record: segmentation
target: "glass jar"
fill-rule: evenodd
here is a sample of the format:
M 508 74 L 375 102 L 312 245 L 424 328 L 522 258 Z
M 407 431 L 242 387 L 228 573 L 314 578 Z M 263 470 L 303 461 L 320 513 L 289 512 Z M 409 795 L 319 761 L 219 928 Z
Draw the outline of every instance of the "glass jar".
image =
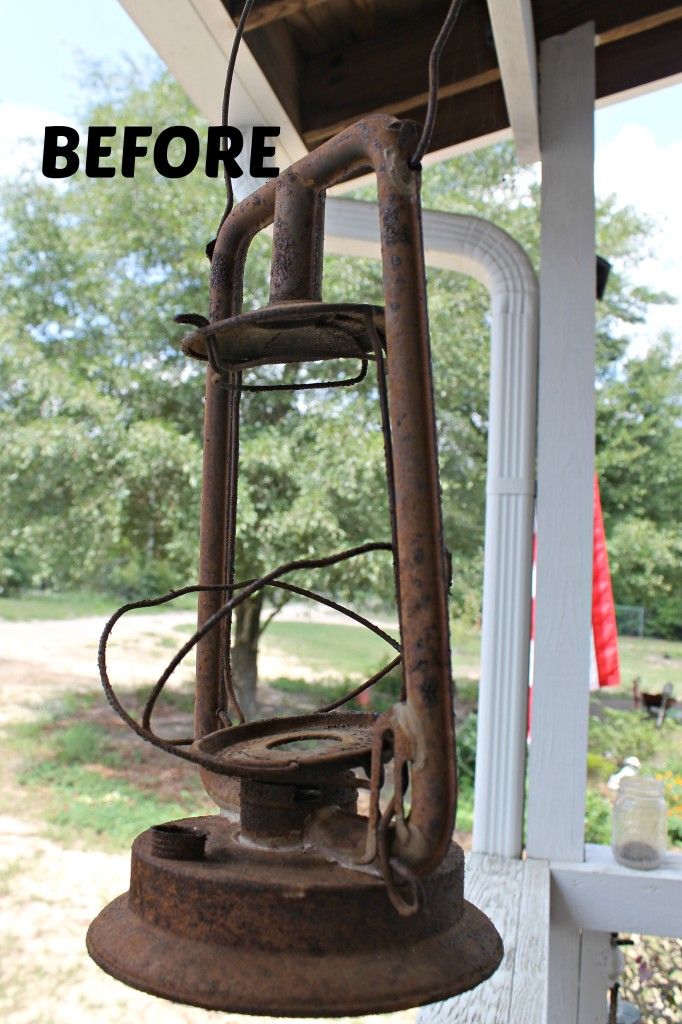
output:
M 612 850 L 617 861 L 628 868 L 647 870 L 655 869 L 660 865 L 665 855 L 667 842 L 667 808 L 663 792 L 662 782 L 651 778 L 635 776 L 621 778 L 617 799 L 613 811 L 612 834 Z

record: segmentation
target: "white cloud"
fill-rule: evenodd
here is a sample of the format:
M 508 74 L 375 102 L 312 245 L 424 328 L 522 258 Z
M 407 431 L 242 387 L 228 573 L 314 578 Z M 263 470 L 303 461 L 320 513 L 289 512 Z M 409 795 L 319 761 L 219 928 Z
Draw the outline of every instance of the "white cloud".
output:
M 11 177 L 25 167 L 39 170 L 42 154 L 42 147 L 45 126 L 52 124 L 72 124 L 71 118 L 47 108 L 7 103 L 0 103 L 0 178 Z
M 682 178 L 682 140 L 664 146 L 657 143 L 651 131 L 643 124 L 631 123 L 624 126 L 613 139 L 597 148 L 595 164 L 595 184 L 598 195 L 615 193 L 620 204 L 629 205 L 654 219 L 658 227 L 653 239 L 654 256 L 644 260 L 638 269 L 637 282 L 667 291 L 678 298 L 678 305 L 651 308 L 647 323 L 636 330 L 634 353 L 641 353 L 662 330 L 670 330 L 675 337 L 678 345 L 682 347 L 682 200 L 680 193 Z

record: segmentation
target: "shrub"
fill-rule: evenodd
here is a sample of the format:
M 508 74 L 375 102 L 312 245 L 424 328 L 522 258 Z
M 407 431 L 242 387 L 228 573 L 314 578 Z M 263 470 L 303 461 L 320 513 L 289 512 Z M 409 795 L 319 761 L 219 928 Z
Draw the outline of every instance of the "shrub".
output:
M 462 787 L 473 787 L 475 771 L 477 728 L 477 715 L 473 713 L 467 715 L 463 722 L 456 730 L 457 754 L 459 780 Z
M 611 844 L 611 822 L 612 810 L 611 805 L 607 799 L 594 790 L 588 790 L 586 794 L 585 821 L 585 841 L 590 843 L 605 844 Z
M 15 596 L 32 583 L 32 571 L 27 557 L 7 545 L 0 549 L 0 596 L 6 597 Z
M 614 768 L 612 761 L 600 754 L 589 751 L 587 757 L 587 770 L 589 780 L 595 782 L 606 782 L 613 772 Z
M 592 754 L 597 754 L 612 761 L 617 766 L 629 756 L 636 756 L 643 762 L 651 759 L 656 753 L 661 741 L 661 734 L 654 728 L 652 723 L 640 713 L 632 711 L 621 711 L 604 707 L 601 719 L 591 716 L 589 727 L 589 749 Z

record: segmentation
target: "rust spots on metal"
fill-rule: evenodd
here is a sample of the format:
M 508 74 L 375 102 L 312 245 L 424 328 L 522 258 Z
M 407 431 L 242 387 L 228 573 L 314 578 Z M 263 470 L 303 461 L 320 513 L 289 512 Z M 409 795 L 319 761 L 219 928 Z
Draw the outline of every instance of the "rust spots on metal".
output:
M 218 1010 L 277 1016 L 350 1015 L 400 1009 L 444 998 L 479 984 L 496 968 L 503 950 L 498 935 L 485 917 L 462 898 L 463 860 L 461 850 L 453 846 L 440 866 L 421 882 L 422 907 L 409 917 L 397 918 L 381 878 L 329 862 L 324 852 L 293 846 L 266 847 L 242 841 L 239 824 L 217 816 L 174 822 L 175 827 L 198 827 L 207 834 L 205 859 L 198 861 L 173 860 L 155 855 L 149 831 L 138 837 L 133 846 L 130 890 L 107 907 L 91 925 L 87 940 L 89 953 L 102 968 L 132 986 L 172 1000 Z
M 418 173 L 409 165 L 419 137 L 419 126 L 381 113 L 349 127 L 233 209 L 219 231 L 212 258 L 209 322 L 196 317 L 182 348 L 192 357 L 207 360 L 198 629 L 155 685 L 140 726 L 122 709 L 106 672 L 106 640 L 117 615 L 108 624 L 100 654 L 103 684 L 112 703 L 136 732 L 165 749 L 201 766 L 205 788 L 231 817 L 201 818 L 166 825 L 139 836 L 133 847 L 130 892 L 109 906 L 91 926 L 87 948 L 104 969 L 143 990 L 208 1008 L 275 1015 L 352 1014 L 396 1009 L 441 999 L 476 985 L 498 967 L 503 946 L 491 922 L 463 900 L 463 852 L 451 842 L 457 797 L 447 610 L 448 564 L 443 544 Z M 249 366 L 351 357 L 376 368 L 391 524 L 391 544 L 372 542 L 336 555 L 295 560 L 240 584 L 234 578 L 239 442 L 239 400 Z M 350 557 L 388 549 L 393 555 L 400 634 L 398 658 L 403 674 L 402 698 L 381 716 L 334 710 L 353 693 L 314 714 L 260 722 L 244 722 L 232 683 L 229 634 L 232 609 L 267 585 L 298 590 L 282 578 L 297 570 L 330 566 Z M 385 307 L 321 303 L 324 198 L 327 189 L 368 168 L 377 176 Z M 195 737 L 189 749 L 174 747 L 151 732 L 150 715 L 165 680 L 196 643 Z M 273 224 L 273 248 L 270 303 L 261 310 L 241 312 L 245 258 L 254 235 Z M 369 815 L 357 813 L 358 791 L 369 790 Z M 393 793 L 386 799 L 386 777 L 393 777 Z M 385 668 L 355 692 L 383 677 Z

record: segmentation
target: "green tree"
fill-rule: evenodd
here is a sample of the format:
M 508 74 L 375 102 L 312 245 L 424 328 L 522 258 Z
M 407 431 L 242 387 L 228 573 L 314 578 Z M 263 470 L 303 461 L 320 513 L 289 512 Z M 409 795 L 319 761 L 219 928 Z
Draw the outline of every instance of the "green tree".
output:
M 679 508 L 682 491 L 682 360 L 674 352 L 670 338 L 663 337 L 642 356 L 626 361 L 619 374 L 604 382 L 598 393 L 597 414 L 597 466 L 601 481 L 605 522 L 610 541 L 609 549 L 616 602 L 642 606 L 647 609 L 647 629 L 655 635 L 682 636 L 682 540 L 679 529 Z
M 3 344 L 0 425 L 10 440 L 0 455 L 0 508 L 13 526 L 4 575 L 54 587 L 83 585 L 111 587 L 128 596 L 161 591 L 196 578 L 204 369 L 181 354 L 178 343 L 186 329 L 172 324 L 174 314 L 207 308 L 209 265 L 202 250 L 216 228 L 224 203 L 222 184 L 197 173 L 180 181 L 160 178 L 150 161 L 139 162 L 133 182 L 120 176 L 96 180 L 78 174 L 58 190 L 27 175 L 4 188 L 0 280 Z M 372 382 L 356 392 L 243 394 L 237 575 L 244 578 L 256 576 L 293 557 L 322 555 L 372 538 L 389 539 L 382 446 Z M 85 113 L 88 124 L 151 123 L 157 131 L 181 121 L 204 135 L 206 126 L 171 79 L 133 73 L 125 82 L 99 79 L 90 85 L 110 97 Z M 253 704 L 263 599 L 259 596 L 241 605 L 236 614 L 234 655 L 245 705 Z M 345 595 L 384 591 L 392 579 L 385 555 L 349 564 L 334 574 L 308 575 L 299 582 Z M 244 287 L 248 307 L 267 302 L 270 242 L 264 237 L 252 245 Z M 255 381 L 295 382 L 291 369 L 269 368 L 252 374 Z M 331 375 L 345 377 L 350 367 L 340 364 Z M 297 370 L 301 381 L 320 371 Z M 367 270 L 376 282 L 376 267 Z
M 214 234 L 223 206 L 222 184 L 197 173 L 180 180 L 163 179 L 149 160 L 138 162 L 134 182 L 119 176 L 94 180 L 80 173 L 57 188 L 26 175 L 4 187 L 0 255 L 1 363 L 0 426 L 7 441 L 0 453 L 0 511 L 11 530 L 1 580 L 30 580 L 48 586 L 113 586 L 126 595 L 179 585 L 195 577 L 204 371 L 179 351 L 183 330 L 172 323 L 174 314 L 206 311 L 209 273 L 203 246 Z M 370 539 L 387 539 L 389 531 L 376 389 L 371 373 L 362 387 L 330 391 L 243 394 L 237 574 L 251 578 L 293 557 L 320 555 Z M 455 273 L 431 272 L 429 282 L 447 544 L 454 555 L 456 606 L 476 615 L 480 582 L 487 427 L 489 305 L 483 287 Z M 516 166 L 511 147 L 501 145 L 427 170 L 424 183 L 424 205 L 487 216 L 518 238 L 537 262 L 537 183 Z M 641 318 L 648 302 L 662 298 L 630 285 L 628 261 L 635 260 L 649 228 L 643 221 L 607 202 L 599 210 L 600 251 L 616 263 L 612 285 L 600 310 L 600 377 L 609 383 L 627 342 L 625 326 Z M 133 72 L 108 78 L 94 72 L 87 92 L 100 98 L 82 116 L 87 124 L 188 124 L 204 136 L 206 126 L 168 75 Z M 391 598 L 392 575 L 387 556 L 376 555 L 333 572 L 302 576 L 300 583 L 345 596 Z M 376 261 L 329 258 L 325 265 L 325 299 L 381 301 L 380 269 Z M 235 660 L 246 704 L 253 704 L 264 601 L 256 597 L 239 608 L 235 625 Z M 268 302 L 269 240 L 259 237 L 252 247 L 245 279 L 246 305 L 253 308 Z M 255 381 L 308 380 L 320 370 L 270 368 L 252 372 Z M 329 372 L 346 377 L 349 367 L 340 364 Z

